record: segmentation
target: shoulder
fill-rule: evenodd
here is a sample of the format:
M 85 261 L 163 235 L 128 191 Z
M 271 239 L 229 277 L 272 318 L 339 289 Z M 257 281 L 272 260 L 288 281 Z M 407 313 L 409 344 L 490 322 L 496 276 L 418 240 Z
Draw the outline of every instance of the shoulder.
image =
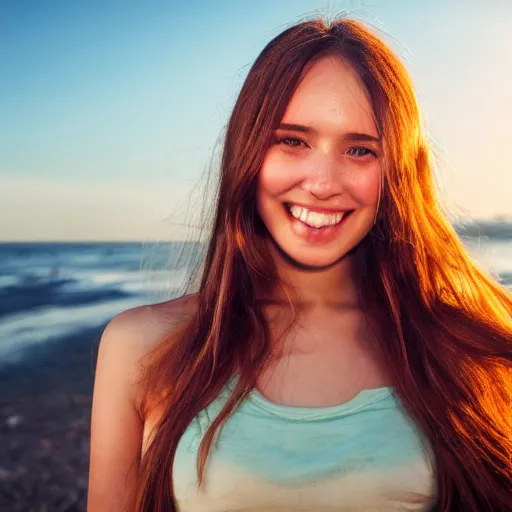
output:
M 98 365 L 107 363 L 112 373 L 122 372 L 127 380 L 126 384 L 132 387 L 134 400 L 136 393 L 136 386 L 141 368 L 139 362 L 150 352 L 171 332 L 192 317 L 197 310 L 197 294 L 185 296 L 158 304 L 141 306 L 129 309 L 119 314 L 108 323 L 101 338 L 98 354 Z
M 119 314 L 110 321 L 104 331 L 101 342 L 104 345 L 119 345 L 125 348 L 141 354 L 153 348 L 170 329 L 178 326 L 189 319 L 197 310 L 197 294 L 185 296 L 157 304 L 141 306 L 129 309 Z

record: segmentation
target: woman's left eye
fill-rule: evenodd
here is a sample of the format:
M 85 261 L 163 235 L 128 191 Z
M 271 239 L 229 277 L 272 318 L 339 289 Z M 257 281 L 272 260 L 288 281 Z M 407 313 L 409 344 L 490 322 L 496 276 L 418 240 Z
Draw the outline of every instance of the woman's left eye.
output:
M 348 149 L 347 151 L 350 155 L 351 156 L 359 157 L 363 157 L 369 154 L 374 155 L 372 156 L 377 156 L 375 152 L 366 147 L 362 147 L 356 146 L 358 147 L 353 147 Z M 351 154 L 349 153 L 352 152 Z

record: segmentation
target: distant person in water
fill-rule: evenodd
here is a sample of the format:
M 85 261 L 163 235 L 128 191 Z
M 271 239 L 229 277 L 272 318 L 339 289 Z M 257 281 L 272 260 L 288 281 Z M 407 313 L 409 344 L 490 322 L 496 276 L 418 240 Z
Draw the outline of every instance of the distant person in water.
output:
M 248 73 L 227 127 L 217 206 L 199 291 L 168 302 L 129 310 L 116 317 L 107 327 L 100 344 L 93 402 L 89 512 L 122 510 L 151 512 L 300 511 L 512 511 L 511 412 L 512 296 L 472 261 L 436 200 L 432 162 L 411 80 L 397 56 L 363 23 L 344 18 L 328 24 L 320 20 L 299 23 L 280 34 L 265 47 Z

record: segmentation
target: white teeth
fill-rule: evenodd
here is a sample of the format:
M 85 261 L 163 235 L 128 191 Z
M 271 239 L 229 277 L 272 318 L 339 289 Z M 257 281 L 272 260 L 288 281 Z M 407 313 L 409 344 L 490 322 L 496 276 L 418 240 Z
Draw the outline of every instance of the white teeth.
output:
M 293 216 L 298 219 L 300 219 L 301 213 L 303 209 L 302 207 L 295 205 L 291 205 L 290 208 L 289 208 L 292 215 Z
M 344 212 L 340 212 L 332 214 L 329 214 L 311 211 L 296 205 L 291 205 L 289 209 L 292 216 L 313 227 L 318 228 L 338 224 L 342 219 L 344 215 Z

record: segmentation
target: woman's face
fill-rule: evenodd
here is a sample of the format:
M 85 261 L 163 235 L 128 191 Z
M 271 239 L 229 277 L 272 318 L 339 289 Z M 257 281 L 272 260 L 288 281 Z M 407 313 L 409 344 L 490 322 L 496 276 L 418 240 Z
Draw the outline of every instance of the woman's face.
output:
M 257 205 L 259 214 L 276 245 L 290 258 L 300 265 L 318 268 L 327 267 L 339 261 L 361 241 L 372 227 L 377 209 L 382 169 L 377 129 L 372 116 L 372 108 L 357 73 L 339 58 L 326 56 L 316 61 L 307 69 L 286 110 L 271 147 L 266 154 L 258 179 Z

